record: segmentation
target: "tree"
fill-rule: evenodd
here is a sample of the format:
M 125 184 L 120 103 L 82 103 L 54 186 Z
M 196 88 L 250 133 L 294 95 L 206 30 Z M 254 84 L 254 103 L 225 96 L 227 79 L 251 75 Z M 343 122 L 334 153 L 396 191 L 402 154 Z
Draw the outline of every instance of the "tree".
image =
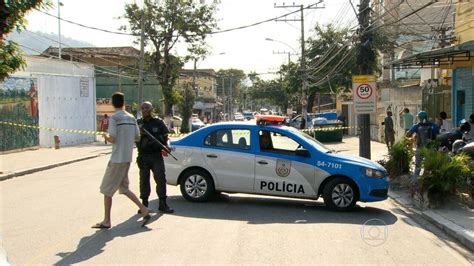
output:
M 296 107 L 297 112 L 301 112 L 301 97 L 300 99 L 302 84 L 302 77 L 300 69 L 300 63 L 289 62 L 288 64 L 284 64 L 280 66 L 279 72 L 283 90 L 287 93 L 289 101 L 292 107 Z
M 226 99 L 223 99 L 230 105 L 232 106 L 224 105 L 230 108 L 227 110 L 231 113 L 230 107 L 240 106 L 243 101 L 242 84 L 246 77 L 244 71 L 239 69 L 220 69 L 216 74 L 217 82 L 217 95 Z
M 275 80 L 265 81 L 257 78 L 248 92 L 249 96 L 255 99 L 265 100 L 266 104 L 269 105 L 279 106 L 282 110 L 286 110 L 288 106 L 288 94 L 285 90 L 282 80 Z
M 353 34 L 346 28 L 339 29 L 335 26 L 331 24 L 323 26 L 316 24 L 314 29 L 316 37 L 311 38 L 307 40 L 308 46 L 307 53 L 308 59 L 309 91 L 308 110 L 311 110 L 314 97 L 316 93 L 339 93 L 341 90 L 350 88 L 352 80 L 352 75 L 361 74 L 361 70 L 357 68 L 360 58 L 359 54 L 361 45 L 365 54 L 364 59 L 364 68 L 369 69 L 374 73 L 381 73 L 381 67 L 377 58 L 379 49 L 384 51 L 392 49 L 395 44 L 393 36 L 385 32 L 384 28 L 373 25 L 368 28 L 369 38 L 367 42 L 362 44 L 356 43 Z M 370 61 L 370 66 L 365 63 Z
M 142 20 L 144 24 L 143 28 L 148 42 L 152 43 L 154 51 L 151 53 L 152 65 L 163 92 L 165 109 L 164 113 L 166 117 L 172 115 L 172 106 L 177 103 L 177 94 L 174 88 L 175 83 L 178 77 L 178 71 L 184 58 L 172 53 L 173 49 L 179 43 L 185 43 L 191 47 L 204 42 L 206 37 L 216 26 L 214 15 L 215 7 L 202 4 L 197 4 L 193 1 L 175 0 L 165 0 L 158 3 L 154 1 L 145 0 L 143 9 L 135 3 L 125 5 L 125 16 L 129 22 L 131 32 L 139 36 L 141 32 Z
M 243 70 L 238 69 L 234 69 L 223 69 L 219 70 L 216 74 L 217 80 L 217 96 L 223 96 L 223 95 L 227 96 L 231 95 L 235 96 L 240 94 L 241 86 L 242 88 L 242 82 L 246 79 L 246 75 Z M 232 91 L 229 90 L 232 83 Z
M 5 40 L 7 35 L 14 30 L 20 31 L 23 30 L 27 22 L 24 17 L 29 10 L 36 8 L 45 8 L 50 6 L 49 1 L 35 0 L 22 0 L 10 1 L 0 0 L 0 77 L 0 81 L 4 80 L 10 74 L 21 68 L 25 67 L 26 63 L 22 56 L 23 54 L 18 45 L 14 42 Z
M 190 118 L 191 118 L 193 106 L 194 105 L 195 93 L 191 84 L 187 83 L 189 84 L 185 84 L 182 93 L 182 99 L 180 102 L 179 106 L 181 111 L 182 117 L 182 123 L 180 128 L 180 132 L 182 133 L 186 133 L 190 132 L 191 129 L 189 123 Z

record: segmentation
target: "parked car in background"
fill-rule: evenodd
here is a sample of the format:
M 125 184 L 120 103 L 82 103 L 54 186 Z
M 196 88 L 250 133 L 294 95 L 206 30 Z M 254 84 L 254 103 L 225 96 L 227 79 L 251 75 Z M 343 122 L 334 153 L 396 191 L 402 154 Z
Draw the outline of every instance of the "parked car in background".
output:
M 244 116 L 240 113 L 235 113 L 234 116 L 234 120 L 237 121 L 244 121 Z
M 289 125 L 295 128 L 299 129 L 301 128 L 301 124 L 303 119 L 301 114 L 299 115 L 298 115 L 292 119 L 290 121 Z M 307 113 L 305 128 L 311 128 L 312 126 L 312 121 L 315 117 L 316 119 L 316 113 Z
M 250 120 L 254 119 L 254 113 L 250 111 L 245 111 L 241 114 L 243 114 L 244 120 Z
M 205 127 L 205 125 L 198 117 L 193 115 L 192 119 L 191 120 L 191 131 L 195 131 L 203 127 Z
M 181 127 L 182 123 L 182 118 L 178 116 L 173 116 L 173 121 L 174 127 L 179 129 Z

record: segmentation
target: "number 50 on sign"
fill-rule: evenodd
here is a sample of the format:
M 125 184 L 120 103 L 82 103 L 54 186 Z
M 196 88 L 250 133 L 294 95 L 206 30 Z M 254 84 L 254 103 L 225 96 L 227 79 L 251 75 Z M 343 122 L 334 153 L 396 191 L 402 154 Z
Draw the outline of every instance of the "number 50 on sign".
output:
M 353 86 L 353 94 L 354 106 L 356 114 L 370 114 L 376 112 L 376 99 L 377 101 L 376 92 L 376 77 L 371 75 L 365 76 L 352 76 Z

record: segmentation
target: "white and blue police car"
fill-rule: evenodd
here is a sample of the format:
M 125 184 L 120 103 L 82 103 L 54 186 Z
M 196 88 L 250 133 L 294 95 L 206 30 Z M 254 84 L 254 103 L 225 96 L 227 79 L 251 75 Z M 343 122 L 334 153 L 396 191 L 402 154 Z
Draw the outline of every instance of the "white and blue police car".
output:
M 165 157 L 168 185 L 179 185 L 183 197 L 189 201 L 200 202 L 208 200 L 211 195 L 218 192 L 248 193 L 315 200 L 322 196 L 326 206 L 334 210 L 344 211 L 353 209 L 357 201 L 370 202 L 386 200 L 388 190 L 388 176 L 386 170 L 380 165 L 365 158 L 336 154 L 312 137 L 294 128 L 279 124 L 285 118 L 274 116 L 260 116 L 257 122 L 240 122 L 218 123 L 198 130 L 180 139 L 170 141 L 176 159 Z

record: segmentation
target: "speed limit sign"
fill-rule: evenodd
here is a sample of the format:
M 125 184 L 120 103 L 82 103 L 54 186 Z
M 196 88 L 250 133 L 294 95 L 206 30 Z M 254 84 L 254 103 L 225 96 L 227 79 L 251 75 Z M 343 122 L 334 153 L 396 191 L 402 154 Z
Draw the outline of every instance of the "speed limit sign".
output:
M 373 91 L 372 87 L 368 84 L 361 84 L 357 87 L 357 91 L 356 92 L 358 97 L 362 99 L 366 99 L 370 98 L 373 92 Z
M 358 114 L 368 114 L 376 112 L 376 101 L 377 99 L 375 91 L 376 87 L 376 76 L 353 76 L 353 96 L 355 112 Z

